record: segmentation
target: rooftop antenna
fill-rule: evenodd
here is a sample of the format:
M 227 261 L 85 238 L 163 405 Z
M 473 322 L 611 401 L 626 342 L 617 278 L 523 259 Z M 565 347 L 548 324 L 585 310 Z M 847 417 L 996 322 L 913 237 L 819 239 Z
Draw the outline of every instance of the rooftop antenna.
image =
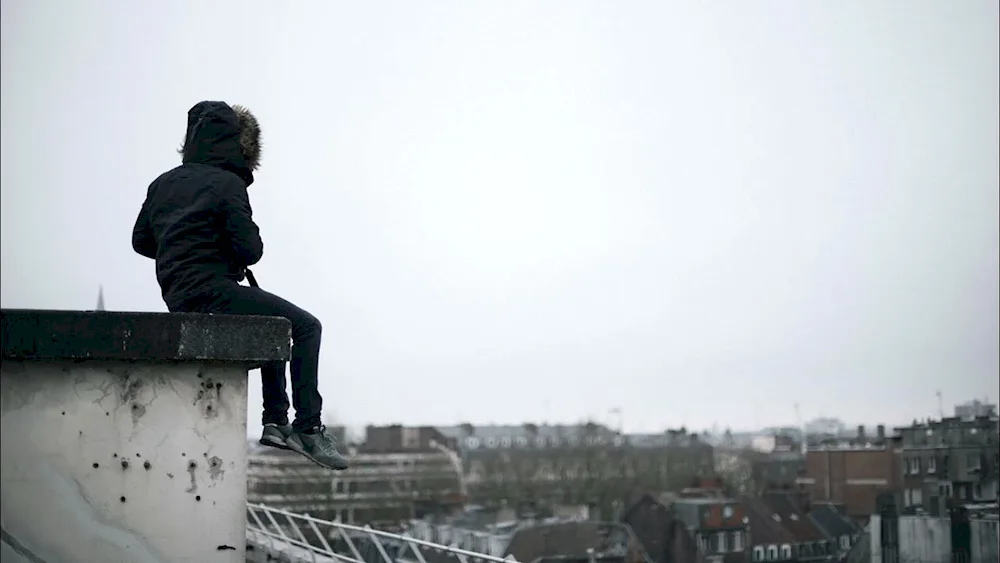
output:
M 944 417 L 943 402 L 941 390 L 937 390 L 935 394 L 937 399 L 938 405 L 939 415 L 942 420 Z
M 99 293 L 96 307 L 96 311 L 105 311 L 105 306 L 103 290 L 103 284 L 99 288 Z
M 802 455 L 805 455 L 807 451 L 807 445 L 808 441 L 804 424 L 802 420 L 799 405 L 796 401 L 794 405 L 794 409 L 797 427 L 799 427 L 801 436 L 800 441 L 800 447 Z

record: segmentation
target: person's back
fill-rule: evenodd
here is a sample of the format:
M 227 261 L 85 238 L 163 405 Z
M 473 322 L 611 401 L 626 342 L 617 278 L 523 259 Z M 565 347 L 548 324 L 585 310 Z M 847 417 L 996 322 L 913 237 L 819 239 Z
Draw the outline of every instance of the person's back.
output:
M 252 214 L 247 191 L 260 158 L 260 128 L 255 117 L 242 107 L 209 101 L 197 103 L 188 113 L 187 132 L 182 150 L 183 164 L 159 176 L 152 182 L 133 229 L 132 246 L 137 253 L 156 260 L 156 276 L 169 311 L 275 316 L 288 318 L 292 326 L 291 378 L 296 419 L 289 425 L 284 362 L 261 367 L 264 407 L 262 444 L 296 451 L 322 466 L 339 470 L 348 468 L 348 460 L 337 451 L 335 442 L 321 423 L 322 398 L 318 391 L 318 362 L 322 326 L 313 315 L 272 293 L 239 284 L 249 272 L 247 268 L 262 259 L 263 245 Z
M 136 252 L 156 260 L 156 271 L 163 298 L 171 311 L 186 309 L 221 283 L 243 281 L 245 268 L 260 260 L 264 248 L 253 218 L 246 190 L 253 181 L 252 171 L 259 165 L 259 127 L 254 117 L 243 108 L 234 109 L 221 102 L 201 102 L 188 113 L 188 134 L 182 149 L 183 164 L 159 176 L 149 187 L 146 199 L 133 233 L 133 247 Z

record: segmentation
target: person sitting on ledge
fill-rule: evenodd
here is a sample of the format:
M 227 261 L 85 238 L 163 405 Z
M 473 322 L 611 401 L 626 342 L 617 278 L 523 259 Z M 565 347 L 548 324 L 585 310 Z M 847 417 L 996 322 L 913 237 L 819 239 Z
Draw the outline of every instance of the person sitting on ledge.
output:
M 322 325 L 313 315 L 274 294 L 239 283 L 248 277 L 248 267 L 257 263 L 263 255 L 263 244 L 253 218 L 247 190 L 254 180 L 253 171 L 258 169 L 261 151 L 260 127 L 255 117 L 244 107 L 213 101 L 202 101 L 188 111 L 186 138 L 181 148 L 182 164 L 160 175 L 150 185 L 133 229 L 132 246 L 138 254 L 155 260 L 156 274 L 168 311 L 287 317 L 291 323 L 293 343 L 290 366 L 295 421 L 289 426 L 284 362 L 261 368 L 264 406 L 262 444 L 295 451 L 322 466 L 339 471 L 348 468 L 348 461 L 337 449 L 336 442 L 321 422 L 322 399 L 318 389 L 318 365 Z

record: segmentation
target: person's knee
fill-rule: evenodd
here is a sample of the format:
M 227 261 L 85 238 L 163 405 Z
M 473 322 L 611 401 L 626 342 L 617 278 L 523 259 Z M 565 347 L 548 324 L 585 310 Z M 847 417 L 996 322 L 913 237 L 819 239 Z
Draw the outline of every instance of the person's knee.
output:
M 297 338 L 311 337 L 319 337 L 322 332 L 322 325 L 318 318 L 303 310 L 294 327 L 292 331 L 296 334 Z
M 311 329 L 316 335 L 320 335 L 322 332 L 322 325 L 318 318 L 314 316 L 310 315 L 310 320 L 309 322 Z

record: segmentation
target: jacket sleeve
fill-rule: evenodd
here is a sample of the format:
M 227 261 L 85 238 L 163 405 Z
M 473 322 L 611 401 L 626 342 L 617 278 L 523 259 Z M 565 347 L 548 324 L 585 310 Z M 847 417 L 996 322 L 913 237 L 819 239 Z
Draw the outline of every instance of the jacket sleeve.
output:
M 246 188 L 236 182 L 227 182 L 221 188 L 220 205 L 225 231 L 232 246 L 232 250 L 236 257 L 241 261 L 243 266 L 250 266 L 255 264 L 261 259 L 263 252 L 263 243 L 260 236 L 258 227 L 252 219 L 252 211 L 247 193 Z
M 146 201 L 144 202 L 134 226 L 132 236 L 132 246 L 135 252 L 147 258 L 155 259 L 157 248 L 156 240 L 149 222 L 149 218 Z

